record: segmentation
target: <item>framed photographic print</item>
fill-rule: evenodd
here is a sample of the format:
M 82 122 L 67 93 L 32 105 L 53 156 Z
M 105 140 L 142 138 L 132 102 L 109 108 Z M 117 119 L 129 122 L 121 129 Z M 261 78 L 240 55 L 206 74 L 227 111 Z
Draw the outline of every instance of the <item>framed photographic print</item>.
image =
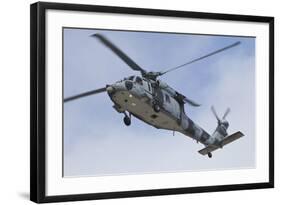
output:
M 274 17 L 221 14 L 194 12 L 117 7 L 39 2 L 31 5 L 31 138 L 30 197 L 33 202 L 49 202 L 115 198 L 250 189 L 274 188 Z

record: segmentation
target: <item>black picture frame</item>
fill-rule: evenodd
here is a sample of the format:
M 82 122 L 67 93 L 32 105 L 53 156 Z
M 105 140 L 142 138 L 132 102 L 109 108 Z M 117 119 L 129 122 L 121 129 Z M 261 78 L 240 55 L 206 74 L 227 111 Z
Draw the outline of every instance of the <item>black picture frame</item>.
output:
M 108 199 L 112 198 L 135 197 L 161 195 L 180 194 L 204 192 L 211 192 L 252 189 L 269 188 L 274 188 L 274 18 L 262 16 L 236 15 L 212 13 L 193 12 L 136 8 L 115 7 L 77 4 L 53 3 L 39 2 L 31 5 L 30 10 L 30 200 L 38 203 L 86 200 Z M 156 16 L 163 16 L 186 18 L 223 20 L 236 21 L 261 22 L 269 24 L 269 104 L 269 181 L 261 183 L 240 184 L 236 185 L 232 184 L 228 185 L 179 188 L 130 191 L 117 192 L 78 194 L 70 195 L 46 196 L 46 157 L 45 153 L 46 149 L 46 128 L 45 124 L 46 110 L 46 95 L 45 91 L 46 87 L 45 74 L 46 74 L 45 43 L 45 38 L 46 32 L 45 28 L 46 22 L 46 9 L 74 11 L 81 11 L 92 12 L 130 14 Z

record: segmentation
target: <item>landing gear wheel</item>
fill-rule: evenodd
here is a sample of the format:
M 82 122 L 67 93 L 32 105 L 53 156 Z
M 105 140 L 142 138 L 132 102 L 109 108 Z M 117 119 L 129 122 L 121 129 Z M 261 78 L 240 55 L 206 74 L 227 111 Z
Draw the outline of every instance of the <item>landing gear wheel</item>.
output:
M 153 106 L 153 110 L 158 113 L 159 111 L 160 113 L 160 106 L 158 104 L 154 104 Z
M 211 158 L 212 158 L 212 153 L 208 153 L 208 157 Z
M 127 116 L 126 115 L 123 119 L 124 123 L 126 126 L 130 126 L 131 122 L 131 119 Z

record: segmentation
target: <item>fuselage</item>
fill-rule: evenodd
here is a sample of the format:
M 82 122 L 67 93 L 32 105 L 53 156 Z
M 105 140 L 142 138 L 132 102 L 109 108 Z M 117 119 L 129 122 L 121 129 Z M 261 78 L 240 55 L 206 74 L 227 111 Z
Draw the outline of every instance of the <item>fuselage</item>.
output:
M 137 76 L 132 76 L 107 86 L 107 91 L 114 104 L 114 107 L 118 112 L 123 113 L 127 112 L 148 124 L 157 128 L 181 132 L 182 133 L 206 145 L 210 136 L 210 135 L 197 125 L 188 117 L 184 111 L 184 104 L 179 102 L 175 97 L 176 91 L 163 82 L 150 80 Z M 159 112 L 156 112 L 153 106 L 156 102 L 160 107 Z

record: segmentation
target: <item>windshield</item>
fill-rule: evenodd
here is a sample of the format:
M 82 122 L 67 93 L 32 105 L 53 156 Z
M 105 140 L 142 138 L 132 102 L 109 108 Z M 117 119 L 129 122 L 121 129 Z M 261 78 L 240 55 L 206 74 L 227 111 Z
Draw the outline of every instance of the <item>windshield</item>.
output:
M 137 83 L 142 85 L 143 83 L 141 78 L 137 76 L 135 80 L 136 82 Z
M 130 76 L 128 79 L 133 81 L 134 77 L 135 76 Z

